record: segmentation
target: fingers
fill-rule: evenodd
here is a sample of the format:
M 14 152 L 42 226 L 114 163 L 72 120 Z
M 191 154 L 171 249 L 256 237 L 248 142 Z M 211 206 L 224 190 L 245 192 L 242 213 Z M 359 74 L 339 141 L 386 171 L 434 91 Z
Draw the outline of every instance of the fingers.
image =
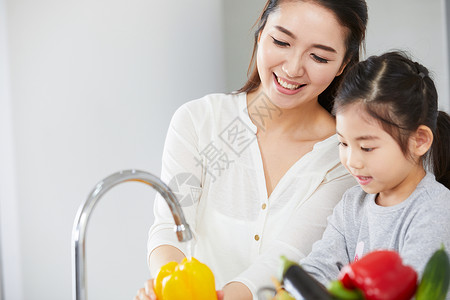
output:
M 152 298 L 149 297 L 146 293 L 145 289 L 143 288 L 142 288 L 138 290 L 137 294 L 134 298 L 134 300 L 151 300 Z M 157 299 L 155 298 L 157 297 L 153 298 L 154 299 Z
M 157 298 L 154 289 L 154 283 L 153 279 L 150 279 L 146 281 L 144 287 L 145 287 L 145 291 L 146 293 L 149 297 L 149 299 L 154 300 L 158 299 Z

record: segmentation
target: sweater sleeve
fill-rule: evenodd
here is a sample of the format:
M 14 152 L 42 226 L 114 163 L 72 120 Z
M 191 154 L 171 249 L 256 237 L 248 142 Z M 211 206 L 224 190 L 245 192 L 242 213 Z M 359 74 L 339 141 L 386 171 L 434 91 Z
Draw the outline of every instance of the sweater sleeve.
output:
M 202 164 L 199 159 L 198 142 L 198 136 L 196 130 L 196 126 L 189 107 L 185 104 L 178 109 L 173 116 L 167 134 L 163 152 L 161 177 L 162 181 L 168 184 L 178 198 L 187 222 L 193 232 L 194 241 L 196 236 L 195 229 L 195 217 L 202 186 L 201 182 L 203 178 L 202 173 Z M 155 220 L 149 231 L 149 236 L 147 246 L 149 256 L 154 249 L 161 245 L 170 245 L 180 249 L 185 255 L 187 244 L 178 242 L 174 229 L 174 219 L 164 198 L 157 194 L 154 204 L 154 212 Z
M 353 178 L 344 171 L 335 170 L 333 175 L 337 175 L 340 171 L 340 176 L 336 176 L 325 183 L 321 184 L 317 189 L 303 205 L 298 207 L 290 217 L 287 227 L 280 232 L 279 238 L 273 241 L 267 251 L 263 252 L 254 262 L 254 263 L 237 277 L 232 281 L 238 281 L 243 283 L 250 288 L 254 296 L 259 288 L 273 285 L 270 278 L 272 276 L 278 276 L 280 269 L 280 256 L 283 255 L 294 261 L 298 261 L 309 254 L 314 243 L 321 238 L 327 224 L 327 217 L 332 213 L 333 209 L 340 199 L 345 190 L 349 187 L 355 184 Z M 332 239 L 336 236 L 342 238 L 338 231 L 332 226 L 328 231 L 327 235 Z M 334 222 L 338 223 L 339 218 L 335 216 Z M 321 252 L 325 254 L 327 244 Z M 331 260 L 331 253 L 326 254 Z M 335 267 L 336 260 L 332 263 Z
M 303 268 L 320 282 L 325 285 L 327 285 L 329 281 L 336 279 L 339 272 L 338 264 L 345 265 L 349 264 L 349 256 L 346 249 L 345 228 L 345 195 L 343 200 L 337 204 L 332 214 L 328 219 L 328 224 L 321 240 L 317 241 L 313 246 L 311 253 L 305 258 L 299 261 Z

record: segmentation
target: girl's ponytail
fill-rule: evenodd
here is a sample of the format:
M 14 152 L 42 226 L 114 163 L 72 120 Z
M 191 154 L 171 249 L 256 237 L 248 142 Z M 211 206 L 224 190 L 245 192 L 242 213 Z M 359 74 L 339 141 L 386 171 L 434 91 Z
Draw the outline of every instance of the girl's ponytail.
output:
M 437 119 L 437 125 L 435 137 L 433 143 L 431 152 L 431 156 L 433 164 L 434 173 L 437 181 L 438 181 L 450 189 L 450 116 L 445 112 L 439 111 Z

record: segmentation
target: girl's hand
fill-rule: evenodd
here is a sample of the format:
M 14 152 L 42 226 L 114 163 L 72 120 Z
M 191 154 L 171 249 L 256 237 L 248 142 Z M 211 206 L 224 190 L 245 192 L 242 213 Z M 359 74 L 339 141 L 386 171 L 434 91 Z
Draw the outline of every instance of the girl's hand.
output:
M 157 300 L 156 295 L 154 291 L 153 279 L 150 279 L 145 282 L 145 287 L 138 290 L 137 294 L 134 298 L 134 300 Z M 219 290 L 218 292 L 217 290 L 217 296 L 218 300 L 222 300 L 224 299 L 224 295 L 223 291 Z

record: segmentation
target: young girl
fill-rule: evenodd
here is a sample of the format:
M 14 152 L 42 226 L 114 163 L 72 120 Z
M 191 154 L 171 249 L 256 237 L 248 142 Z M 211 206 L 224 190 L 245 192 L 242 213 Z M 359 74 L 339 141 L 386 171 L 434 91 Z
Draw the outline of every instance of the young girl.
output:
M 450 118 L 445 112 L 438 112 L 437 94 L 434 84 L 425 67 L 407 58 L 404 54 L 393 52 L 378 56 L 373 56 L 350 69 L 339 90 L 334 107 L 336 118 L 341 162 L 360 184 L 347 191 L 328 220 L 328 225 L 321 240 L 314 244 L 311 254 L 301 261 L 302 266 L 325 285 L 338 277 L 337 261 L 345 265 L 376 249 L 391 249 L 399 252 L 405 264 L 410 265 L 421 275 L 428 259 L 442 244 L 450 251 L 450 223 L 449 156 Z

